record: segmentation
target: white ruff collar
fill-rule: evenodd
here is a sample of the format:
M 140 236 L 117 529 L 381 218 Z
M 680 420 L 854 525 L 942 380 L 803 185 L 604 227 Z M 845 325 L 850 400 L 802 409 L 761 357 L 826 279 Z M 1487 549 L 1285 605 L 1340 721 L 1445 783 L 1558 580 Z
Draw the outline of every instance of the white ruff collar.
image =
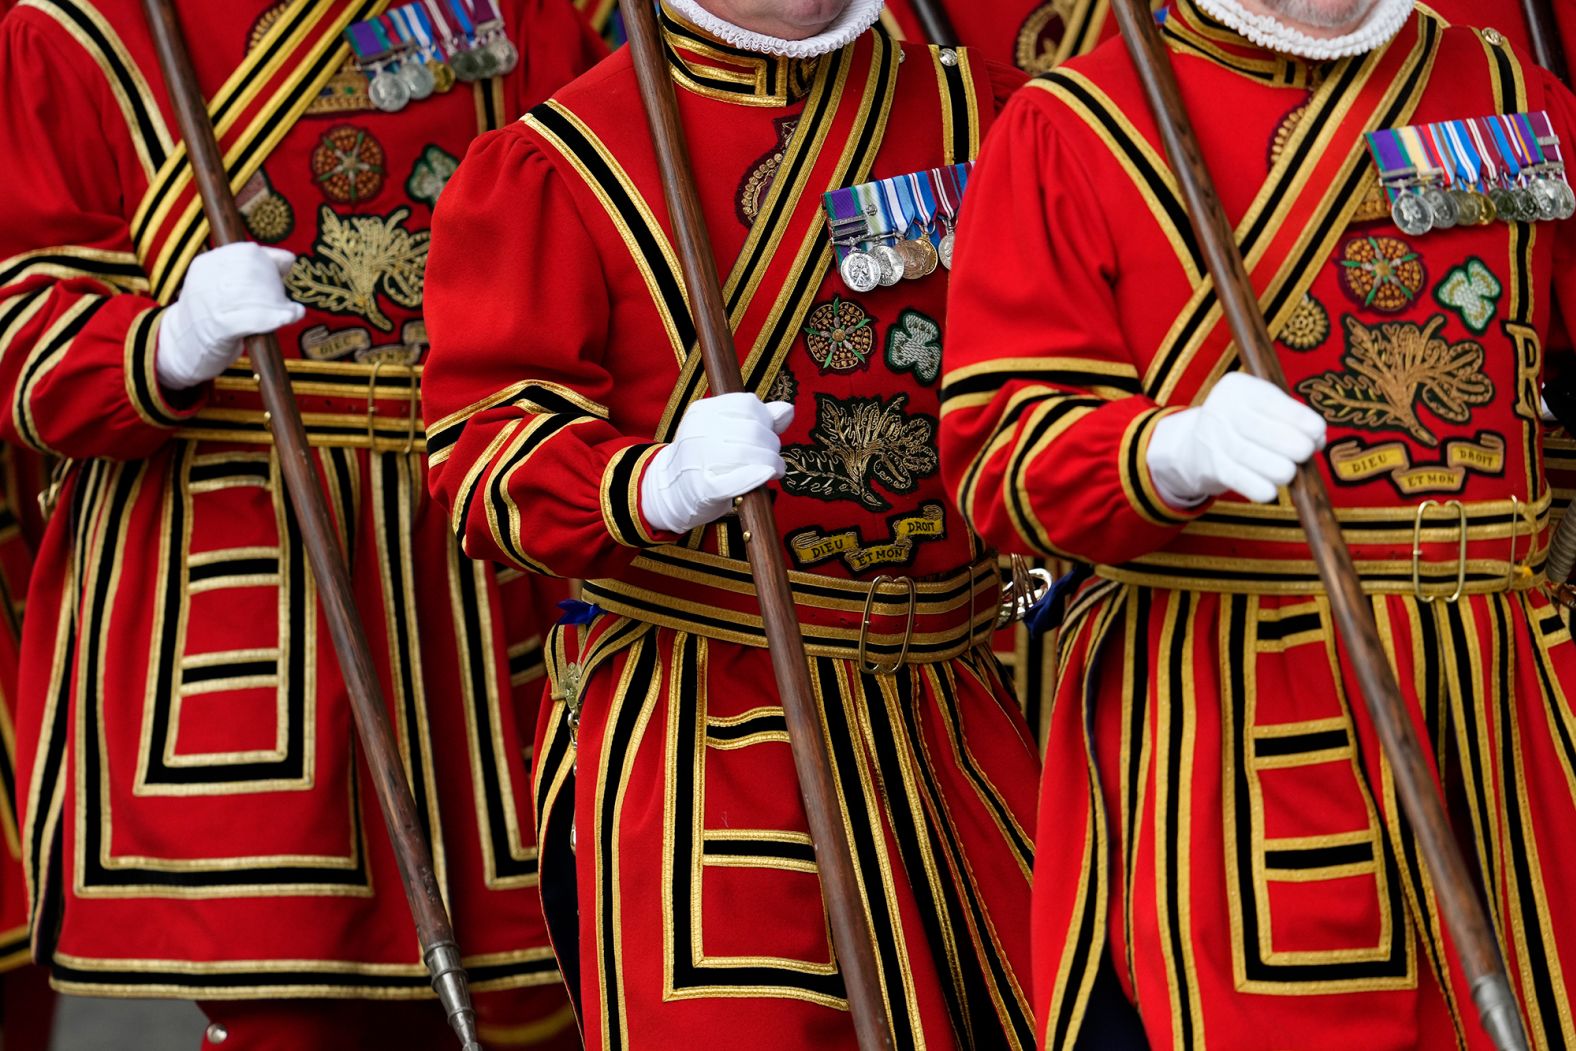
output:
M 1206 14 L 1227 26 L 1255 44 L 1281 53 L 1309 60 L 1324 61 L 1365 54 L 1377 49 L 1395 36 L 1415 8 L 1415 0 L 1380 0 L 1362 26 L 1351 32 L 1334 38 L 1316 38 L 1282 23 L 1271 16 L 1251 13 L 1236 0 L 1196 0 L 1197 6 Z
M 812 58 L 840 50 L 852 42 L 878 20 L 885 0 L 853 0 L 841 15 L 819 35 L 799 40 L 785 40 L 746 30 L 722 19 L 703 8 L 696 0 L 664 0 L 679 14 L 698 28 L 724 42 L 740 49 L 761 54 L 801 59 Z

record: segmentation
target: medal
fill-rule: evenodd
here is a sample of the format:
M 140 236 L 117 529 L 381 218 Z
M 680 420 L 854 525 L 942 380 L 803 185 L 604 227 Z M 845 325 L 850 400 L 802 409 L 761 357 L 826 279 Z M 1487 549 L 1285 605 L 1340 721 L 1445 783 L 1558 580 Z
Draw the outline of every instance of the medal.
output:
M 910 278 L 921 279 L 934 273 L 939 265 L 939 257 L 931 240 L 930 223 L 932 210 L 927 208 L 922 199 L 921 181 L 916 173 L 896 178 L 899 200 L 905 224 L 905 240 L 898 246 L 904 254 Z
M 838 270 L 846 286 L 853 292 L 866 293 L 879 287 L 881 278 L 881 267 L 877 258 L 862 246 L 870 240 L 869 218 L 856 188 L 845 188 L 823 193 L 823 208 L 826 212 L 834 250 L 839 259 Z
M 397 73 L 408 88 L 411 99 L 420 100 L 431 96 L 436 89 L 437 79 L 429 64 L 416 27 L 414 9 L 408 6 L 390 10 L 385 16 L 400 46 L 400 63 Z
M 902 257 L 892 245 L 883 244 L 873 248 L 872 253 L 880 268 L 880 277 L 879 282 L 882 287 L 892 287 L 905 277 L 905 265 Z
M 472 14 L 477 24 L 477 34 L 483 41 L 483 47 L 488 54 L 493 72 L 489 75 L 505 75 L 517 68 L 519 57 L 518 50 L 508 38 L 502 18 L 496 5 L 496 0 L 476 0 L 476 6 L 472 8 Z
M 843 259 L 839 266 L 839 272 L 845 284 L 854 292 L 866 294 L 880 285 L 881 269 L 875 257 L 859 248 L 854 248 Z
M 379 71 L 370 81 L 368 90 L 370 99 L 377 108 L 385 112 L 397 112 L 406 106 L 410 100 L 410 92 L 408 86 L 394 73 L 385 68 Z
M 423 43 L 425 52 L 428 56 L 427 64 L 434 74 L 435 88 L 438 92 L 446 92 L 452 89 L 459 78 L 447 59 L 459 49 L 453 29 L 448 19 L 444 16 L 438 0 L 420 0 L 407 6 L 413 15 L 414 28 L 418 39 Z
M 1434 228 L 1434 217 L 1428 203 L 1414 187 L 1398 194 L 1392 204 L 1391 216 L 1396 226 L 1403 232 L 1414 237 L 1427 233 Z
M 1546 110 L 1525 115 L 1529 129 L 1545 158 L 1545 169 L 1554 188 L 1557 208 L 1556 219 L 1563 221 L 1576 215 L 1576 193 L 1569 184 L 1558 137 L 1554 132 Z
M 961 203 L 961 184 L 957 165 L 945 168 L 932 169 L 929 173 L 930 184 L 940 208 L 941 222 L 945 232 L 937 244 L 938 257 L 943 267 L 950 270 L 953 264 L 956 222 Z
M 368 78 L 368 97 L 375 107 L 385 112 L 395 112 L 403 108 L 410 100 L 410 88 L 389 66 L 393 58 L 392 47 L 380 23 L 364 21 L 347 26 L 345 33 L 355 55 L 357 68 Z
M 1432 153 L 1431 142 L 1425 139 L 1417 127 L 1399 128 L 1399 138 L 1419 182 L 1416 191 L 1428 208 L 1433 229 L 1448 229 L 1454 227 L 1459 220 L 1459 210 L 1455 200 L 1438 184 L 1448 176 L 1443 165 Z

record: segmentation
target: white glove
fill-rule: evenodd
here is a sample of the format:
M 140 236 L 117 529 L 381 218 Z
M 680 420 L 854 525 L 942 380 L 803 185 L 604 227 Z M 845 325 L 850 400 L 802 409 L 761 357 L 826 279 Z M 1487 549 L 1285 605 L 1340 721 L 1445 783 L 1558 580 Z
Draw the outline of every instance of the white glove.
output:
M 730 510 L 733 499 L 784 475 L 786 466 L 780 454 L 780 435 L 793 420 L 793 406 L 785 402 L 764 403 L 753 394 L 735 393 L 702 399 L 687 409 L 680 421 L 674 441 L 659 451 L 653 458 L 642 479 L 639 505 L 647 521 L 658 530 L 680 534 L 718 519 Z
M 1325 446 L 1326 424 L 1318 413 L 1267 382 L 1237 372 L 1222 377 L 1201 405 L 1165 417 L 1156 424 L 1147 449 L 1147 462 L 1156 490 L 1171 505 L 1183 509 L 1230 489 L 1257 503 L 1272 503 L 1279 487 L 1291 482 L 1299 465 Z
M 273 331 L 302 319 L 305 308 L 289 300 L 282 281 L 296 258 L 291 252 L 250 243 L 236 243 L 204 252 L 191 262 L 181 293 L 161 320 L 155 367 L 160 382 L 170 390 L 185 390 L 215 377 L 240 356 L 243 337 Z

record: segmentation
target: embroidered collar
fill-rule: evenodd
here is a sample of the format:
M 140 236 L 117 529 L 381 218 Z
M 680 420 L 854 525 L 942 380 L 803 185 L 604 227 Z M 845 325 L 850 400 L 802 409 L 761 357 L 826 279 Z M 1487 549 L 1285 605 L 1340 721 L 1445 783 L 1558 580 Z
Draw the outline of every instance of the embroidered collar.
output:
M 1324 62 L 1366 54 L 1379 48 L 1393 38 L 1412 13 L 1416 0 L 1379 0 L 1363 24 L 1351 32 L 1334 38 L 1317 38 L 1285 25 L 1272 17 L 1248 11 L 1238 0 L 1175 0 L 1174 10 L 1186 10 L 1185 20 L 1207 22 L 1212 32 L 1225 34 L 1254 49 L 1287 58 Z
M 819 56 L 805 58 L 770 54 L 745 49 L 726 42 L 702 28 L 667 3 L 660 7 L 661 31 L 675 80 L 683 88 L 706 97 L 748 106 L 781 108 L 801 100 L 809 93 L 819 61 Z
M 1312 88 L 1319 74 L 1318 67 L 1297 57 L 1255 45 L 1226 25 L 1205 14 L 1194 0 L 1172 0 L 1162 26 L 1162 35 L 1174 50 L 1195 55 L 1251 78 L 1271 85 Z

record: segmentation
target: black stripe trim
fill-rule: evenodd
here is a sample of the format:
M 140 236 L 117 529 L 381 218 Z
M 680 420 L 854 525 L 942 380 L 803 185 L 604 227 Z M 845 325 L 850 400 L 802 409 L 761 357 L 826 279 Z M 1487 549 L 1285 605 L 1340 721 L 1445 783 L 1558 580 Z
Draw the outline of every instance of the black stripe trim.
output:
M 1269 848 L 1264 851 L 1264 862 L 1267 869 L 1286 871 L 1305 871 L 1372 862 L 1374 858 L 1374 846 L 1372 842 L 1357 843 L 1305 848 Z
M 1339 729 L 1277 736 L 1258 736 L 1254 738 L 1254 756 L 1259 759 L 1286 757 L 1320 752 L 1348 747 L 1351 739 L 1346 730 Z

